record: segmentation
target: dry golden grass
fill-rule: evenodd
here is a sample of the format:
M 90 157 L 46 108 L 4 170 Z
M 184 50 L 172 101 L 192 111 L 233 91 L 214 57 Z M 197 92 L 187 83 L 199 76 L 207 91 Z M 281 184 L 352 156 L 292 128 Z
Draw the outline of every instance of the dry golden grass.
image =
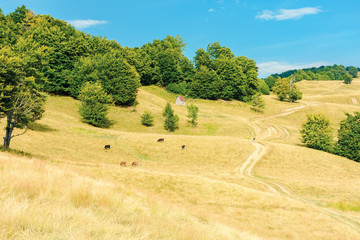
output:
M 13 139 L 10 147 L 33 155 L 31 159 L 6 153 L 0 153 L 0 217 L 0 239 L 356 239 L 360 238 L 360 226 L 353 222 L 360 222 L 360 192 L 359 183 L 360 167 L 358 163 L 333 155 L 300 146 L 299 129 L 306 117 L 306 113 L 323 112 L 329 116 L 335 127 L 345 117 L 344 112 L 358 111 L 359 107 L 352 104 L 351 97 L 357 97 L 359 101 L 360 80 L 354 80 L 352 85 L 344 85 L 337 81 L 316 82 L 304 81 L 298 84 L 304 92 L 304 99 L 297 103 L 280 102 L 272 95 L 265 97 L 267 107 L 263 113 L 253 113 L 247 104 L 236 101 L 187 100 L 199 107 L 199 126 L 194 129 L 186 123 L 187 107 L 173 105 L 176 114 L 180 116 L 180 129 L 174 133 L 169 133 L 163 129 L 162 112 L 167 101 L 174 103 L 176 96 L 154 86 L 142 87 L 139 92 L 137 109 L 112 107 L 109 116 L 116 123 L 109 129 L 100 129 L 82 123 L 77 110 L 79 102 L 67 97 L 48 97 L 44 118 L 33 125 L 31 130 L 23 136 Z M 255 182 L 251 177 L 241 177 L 238 171 L 255 149 L 250 140 L 255 136 L 266 148 L 266 152 L 254 167 Z M 140 117 L 145 110 L 149 110 L 155 115 L 155 126 L 148 128 L 140 125 Z M 267 184 L 277 189 L 281 186 L 290 191 L 291 195 L 282 191 L 270 192 Z M 134 161 L 140 161 L 140 167 L 129 166 Z M 128 167 L 122 167 L 118 164 L 122 161 L 127 161 Z M 102 149 L 105 144 L 111 144 L 111 150 Z M 165 142 L 157 143 L 157 138 L 165 138 Z M 341 216 L 334 218 L 333 209 Z M 185 143 L 186 149 L 179 149 Z M 1 130 L 5 124 L 1 121 Z

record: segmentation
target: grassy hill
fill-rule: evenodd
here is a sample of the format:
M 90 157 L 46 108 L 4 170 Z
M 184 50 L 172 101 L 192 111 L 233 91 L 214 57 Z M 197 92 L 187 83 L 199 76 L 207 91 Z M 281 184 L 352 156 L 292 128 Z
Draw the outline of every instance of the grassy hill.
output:
M 13 139 L 10 147 L 28 154 L 24 156 L 0 152 L 0 239 L 360 239 L 360 164 L 344 158 L 307 148 L 301 145 L 299 138 L 299 128 L 306 119 L 306 113 L 322 112 L 328 115 L 335 127 L 345 117 L 344 112 L 360 111 L 360 79 L 355 79 L 351 85 L 345 85 L 338 81 L 303 81 L 297 84 L 304 93 L 303 100 L 297 103 L 279 102 L 273 95 L 265 96 L 266 106 L 264 113 L 253 113 L 247 104 L 235 101 L 186 100 L 199 106 L 199 126 L 194 129 L 186 123 L 187 107 L 173 105 L 175 112 L 180 118 L 180 130 L 170 134 L 163 129 L 162 112 L 167 101 L 174 104 L 176 96 L 154 86 L 142 87 L 138 95 L 136 108 L 111 108 L 109 117 L 115 123 L 110 129 L 100 129 L 82 123 L 78 111 L 79 102 L 68 97 L 48 96 L 44 118 L 32 125 L 32 129 L 24 135 Z M 140 125 L 140 117 L 145 110 L 150 110 L 155 116 L 155 127 L 148 128 Z M 140 167 L 129 166 L 134 161 L 140 161 Z M 111 144 L 111 150 L 102 149 L 105 144 Z M 128 166 L 120 167 L 120 161 L 127 161 Z M 165 138 L 165 142 L 157 143 L 157 138 Z M 185 143 L 186 149 L 179 149 Z M 4 119 L 1 123 L 1 130 L 4 125 Z

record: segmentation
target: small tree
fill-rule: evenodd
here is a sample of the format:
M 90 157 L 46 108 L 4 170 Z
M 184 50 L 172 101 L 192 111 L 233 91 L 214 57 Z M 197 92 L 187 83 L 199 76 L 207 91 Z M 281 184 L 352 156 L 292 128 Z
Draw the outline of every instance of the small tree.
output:
M 150 111 L 145 111 L 143 115 L 141 117 L 141 121 L 142 125 L 146 126 L 150 127 L 148 126 L 153 126 L 153 122 L 154 118 Z
M 292 84 L 289 94 L 289 98 L 288 96 L 290 102 L 296 102 L 294 101 L 298 100 L 302 98 L 302 92 L 299 90 L 298 90 L 296 85 Z
M 302 128 L 300 132 L 301 134 L 301 140 L 307 147 L 325 151 L 329 152 L 332 150 L 333 142 L 333 133 L 334 129 L 331 126 L 330 121 L 324 114 L 318 113 L 313 114 L 308 114 L 306 122 L 302 124 Z
M 290 86 L 289 82 L 286 78 L 282 78 L 278 77 L 278 79 L 275 83 L 274 88 L 273 86 L 273 91 L 278 97 L 280 101 L 284 101 L 287 97 L 289 92 L 290 92 Z
M 296 86 L 294 82 L 295 78 L 290 80 L 286 78 L 278 78 L 273 89 L 273 91 L 278 97 L 280 101 L 289 100 L 287 101 L 294 102 L 302 98 L 302 93 Z
M 350 74 L 346 74 L 344 77 L 344 83 L 347 84 L 351 84 L 353 79 L 353 78 Z
M 198 109 L 199 111 L 198 107 L 192 104 L 188 106 L 187 107 L 188 113 L 187 117 L 189 118 L 188 122 L 192 125 L 192 127 L 198 126 L 197 125 Z
M 256 112 L 260 112 L 261 111 L 265 108 L 265 104 L 264 100 L 261 95 L 262 94 L 258 94 L 254 96 L 250 103 L 251 105 L 250 109 Z
M 360 112 L 356 112 L 352 115 L 346 112 L 347 118 L 340 122 L 340 128 L 338 131 L 338 140 L 335 149 L 335 153 L 353 160 L 360 162 Z
M 111 102 L 112 98 L 103 90 L 100 83 L 94 83 L 86 82 L 80 92 L 79 98 L 81 101 L 81 105 L 79 109 L 83 122 L 88 123 L 94 126 L 98 127 L 102 127 L 102 128 L 110 126 L 110 122 L 107 118 L 108 107 L 107 104 Z
M 170 104 L 171 103 L 167 103 L 167 104 L 164 110 L 163 115 L 165 117 L 164 126 L 165 129 L 169 131 L 167 132 L 172 132 L 179 128 L 179 117 L 176 115 L 175 115 L 173 110 Z

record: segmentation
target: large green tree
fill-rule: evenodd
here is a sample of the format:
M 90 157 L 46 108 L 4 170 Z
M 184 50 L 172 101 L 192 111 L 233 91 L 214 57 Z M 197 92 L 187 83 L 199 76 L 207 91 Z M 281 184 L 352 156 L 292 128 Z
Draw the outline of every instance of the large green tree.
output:
M 340 128 L 338 131 L 338 140 L 336 144 L 335 153 L 353 160 L 360 162 L 360 112 L 355 112 L 354 115 L 346 113 L 347 118 L 340 122 Z
M 140 86 L 140 81 L 139 76 L 134 67 L 133 67 L 120 55 L 115 52 L 111 52 L 103 55 L 99 54 L 89 57 L 83 57 L 76 63 L 70 79 L 70 91 L 73 96 L 77 96 L 82 86 L 85 82 L 95 82 L 99 81 L 101 83 L 102 87 L 108 94 L 112 96 L 113 100 L 116 105 L 132 105 L 135 101 L 138 89 Z
M 313 114 L 307 114 L 307 121 L 303 123 L 300 131 L 301 135 L 301 140 L 307 147 L 316 149 L 331 152 L 333 145 L 333 134 L 334 130 L 331 125 L 330 121 L 324 114 L 318 113 Z
M 243 56 L 237 58 L 228 47 L 221 46 L 218 42 L 209 44 L 206 51 L 202 49 L 197 50 L 196 55 L 194 59 L 196 70 L 193 81 L 190 86 L 191 90 L 191 94 L 195 97 L 211 99 L 216 99 L 220 98 L 228 100 L 235 99 L 246 101 L 250 101 L 251 97 L 259 92 L 260 82 L 257 76 L 257 67 L 255 61 L 254 61 Z

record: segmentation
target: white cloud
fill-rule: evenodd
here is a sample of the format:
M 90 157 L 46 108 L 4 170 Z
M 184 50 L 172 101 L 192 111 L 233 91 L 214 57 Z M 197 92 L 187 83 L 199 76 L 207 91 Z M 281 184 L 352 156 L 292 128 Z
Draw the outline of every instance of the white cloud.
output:
M 108 22 L 104 20 L 96 20 L 88 19 L 86 20 L 69 20 L 68 23 L 69 23 L 75 27 L 80 29 L 84 29 L 90 27 L 103 24 L 107 24 Z
M 261 63 L 257 65 L 259 68 L 259 77 L 262 78 L 266 77 L 272 74 L 285 72 L 286 71 L 290 70 L 308 68 L 315 67 L 319 67 L 323 65 L 331 65 L 331 63 L 327 62 L 317 62 L 305 64 L 301 64 L 297 63 L 292 64 L 285 62 L 279 62 L 274 61 L 270 62 L 267 62 Z
M 275 12 L 268 10 L 264 10 L 256 16 L 257 19 L 272 20 L 272 19 L 280 21 L 284 20 L 293 19 L 299 19 L 305 16 L 306 15 L 313 15 L 323 11 L 318 7 L 304 7 L 306 8 L 292 9 L 280 9 L 276 12 Z
M 216 10 L 212 8 L 207 11 L 209 12 L 214 12 Z

